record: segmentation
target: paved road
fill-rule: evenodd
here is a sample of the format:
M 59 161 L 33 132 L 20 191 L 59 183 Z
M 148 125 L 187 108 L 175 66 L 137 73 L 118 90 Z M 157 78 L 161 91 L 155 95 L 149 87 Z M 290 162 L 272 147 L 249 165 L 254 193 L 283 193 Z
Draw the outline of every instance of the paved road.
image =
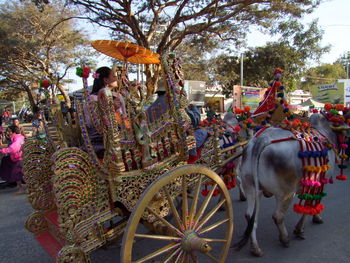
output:
M 294 263 L 298 262 L 309 263 L 350 263 L 350 181 L 340 182 L 336 180 L 335 184 L 327 187 L 328 196 L 324 199 L 325 209 L 323 215 L 326 222 L 322 225 L 313 225 L 309 219 L 307 224 L 306 233 L 307 239 L 303 241 L 295 239 L 292 235 L 289 249 L 282 247 L 278 241 L 278 234 L 271 217 L 274 205 L 274 198 L 263 199 L 259 220 L 258 237 L 261 247 L 266 254 L 260 258 L 252 257 L 247 246 L 238 252 L 232 249 L 227 262 L 244 263 Z M 0 189 L 0 263 L 49 263 L 53 262 L 46 253 L 34 240 L 33 236 L 24 229 L 23 223 L 32 210 L 24 195 L 14 195 L 14 189 Z M 232 195 L 235 218 L 235 230 L 234 239 L 237 239 L 243 232 L 245 227 L 244 212 L 247 205 L 243 202 L 239 202 L 237 191 L 233 190 Z M 119 250 L 116 244 L 106 250 L 100 249 L 92 254 L 92 263 L 119 263 Z M 291 234 L 298 217 L 290 208 L 286 222 L 288 230 Z

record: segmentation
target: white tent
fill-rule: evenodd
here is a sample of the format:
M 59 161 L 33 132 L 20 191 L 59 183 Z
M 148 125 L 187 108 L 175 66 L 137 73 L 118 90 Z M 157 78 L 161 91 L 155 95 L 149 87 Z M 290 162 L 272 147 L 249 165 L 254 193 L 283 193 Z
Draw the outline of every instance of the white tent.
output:
M 307 100 L 300 104 L 298 104 L 302 109 L 303 110 L 308 110 L 311 105 L 312 107 L 312 105 L 316 108 L 320 109 L 324 107 L 324 103 L 319 102 L 311 98 Z

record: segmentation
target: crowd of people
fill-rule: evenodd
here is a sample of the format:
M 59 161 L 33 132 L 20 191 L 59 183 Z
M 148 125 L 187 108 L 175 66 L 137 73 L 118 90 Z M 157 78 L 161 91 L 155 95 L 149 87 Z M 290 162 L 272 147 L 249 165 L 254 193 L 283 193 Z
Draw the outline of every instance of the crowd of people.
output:
M 27 137 L 27 135 L 23 127 L 20 123 L 20 120 L 16 117 L 11 117 L 11 113 L 9 109 L 5 109 L 4 113 L 0 117 L 0 156 L 1 160 L 0 169 L 0 184 L 3 186 L 14 187 L 18 188 L 16 194 L 23 194 L 26 192 L 25 187 L 25 183 L 23 179 L 22 162 L 22 146 Z M 39 108 L 36 108 L 36 118 L 33 123 L 33 130 L 32 135 L 37 136 L 44 133 L 43 128 L 43 122 Z

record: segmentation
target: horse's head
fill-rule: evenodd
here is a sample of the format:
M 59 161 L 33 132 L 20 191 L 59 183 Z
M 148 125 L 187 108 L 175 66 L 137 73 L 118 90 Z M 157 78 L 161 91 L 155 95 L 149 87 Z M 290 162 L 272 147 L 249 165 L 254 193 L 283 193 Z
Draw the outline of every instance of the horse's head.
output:
M 327 116 L 322 112 L 319 114 L 312 114 L 310 118 L 310 122 L 312 126 L 326 136 L 332 143 L 336 144 L 337 142 L 337 137 L 340 135 L 344 135 L 345 132 L 350 129 L 348 126 L 335 126 L 329 121 Z

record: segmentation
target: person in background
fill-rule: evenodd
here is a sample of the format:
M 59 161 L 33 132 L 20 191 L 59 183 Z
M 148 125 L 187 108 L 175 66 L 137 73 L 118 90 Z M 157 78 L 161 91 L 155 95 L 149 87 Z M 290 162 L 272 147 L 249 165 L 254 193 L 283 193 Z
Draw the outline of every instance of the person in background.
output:
M 191 120 L 191 123 L 194 129 L 194 134 L 196 142 L 196 148 L 190 150 L 189 153 L 189 157 L 188 162 L 189 164 L 193 163 L 199 159 L 201 154 L 201 148 L 205 141 L 208 136 L 208 132 L 204 129 L 199 128 L 199 127 L 201 120 L 201 116 L 199 111 L 197 107 L 191 103 L 190 103 L 187 110 L 187 113 Z
M 169 101 L 166 92 L 165 82 L 161 80 L 158 83 L 158 87 L 156 91 L 157 97 L 155 101 L 147 108 L 146 113 L 148 118 L 152 123 L 156 120 L 163 114 L 169 110 Z
M 11 143 L 8 147 L 0 149 L 0 154 L 8 154 L 8 156 L 3 157 L 1 164 L 0 171 L 0 175 L 1 179 L 2 179 L 8 183 L 16 182 L 18 190 L 17 194 L 22 194 L 26 192 L 22 183 L 23 178 L 22 165 L 22 151 L 21 149 L 24 142 L 24 136 L 20 134 L 20 129 L 16 126 L 9 126 L 6 131 L 6 136 L 10 137 Z
M 18 127 L 20 130 L 20 134 L 24 136 L 26 139 L 26 136 L 25 131 L 23 127 L 20 123 L 19 119 L 17 118 L 13 118 L 12 121 L 12 125 Z
M 0 118 L 0 140 L 3 144 L 4 141 L 4 137 L 5 137 L 4 131 L 2 126 L 3 122 L 3 119 L 1 115 Z
M 3 116 L 3 121 L 7 124 L 8 124 L 10 119 L 11 113 L 9 109 L 7 107 L 3 113 L 2 118 Z
M 45 139 L 46 137 L 45 129 L 44 124 L 43 116 L 39 108 L 40 107 L 34 107 L 33 110 L 34 116 L 34 120 L 32 124 L 33 129 L 32 130 L 32 136 L 37 138 L 38 139 Z

